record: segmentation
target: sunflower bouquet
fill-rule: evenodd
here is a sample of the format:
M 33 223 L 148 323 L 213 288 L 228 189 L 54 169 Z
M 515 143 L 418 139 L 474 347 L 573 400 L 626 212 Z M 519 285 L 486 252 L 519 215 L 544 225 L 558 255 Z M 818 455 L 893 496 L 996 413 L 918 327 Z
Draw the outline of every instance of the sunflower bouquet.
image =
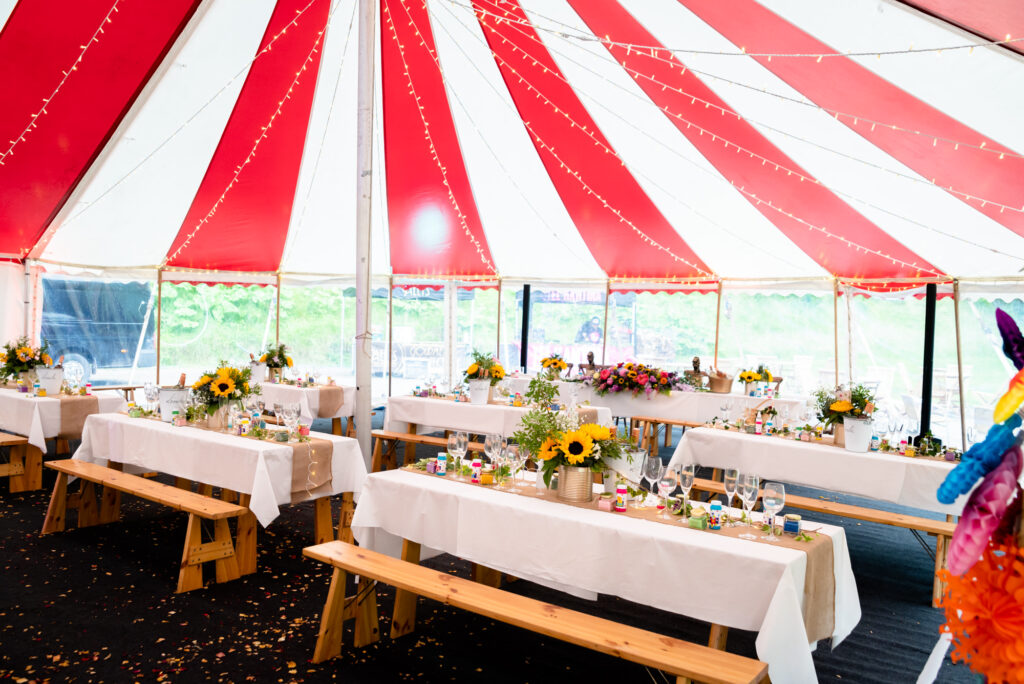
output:
M 553 474 L 560 466 L 585 467 L 595 472 L 603 472 L 607 467 L 604 460 L 622 458 L 623 442 L 612 431 L 609 427 L 588 423 L 573 429 L 554 431 L 545 438 L 536 454 L 545 484 L 549 485 Z
M 541 365 L 548 378 L 554 380 L 558 378 L 569 366 L 559 354 L 553 354 L 541 360 Z
M 263 353 L 259 359 L 259 363 L 264 363 L 269 369 L 278 369 L 293 366 L 293 360 L 287 353 L 287 348 L 285 344 L 281 343 L 276 345 L 270 345 L 267 350 Z
M 466 368 L 464 381 L 489 379 L 492 386 L 496 384 L 505 377 L 506 373 L 505 369 L 501 366 L 498 360 L 484 353 L 473 350 L 472 354 L 473 362 Z
M 251 369 L 230 367 L 223 360 L 219 369 L 214 373 L 205 373 L 192 387 L 192 392 L 197 403 L 204 408 L 208 415 L 213 415 L 218 409 L 232 401 L 242 400 L 252 394 L 260 394 L 260 387 L 251 385 Z
M 678 373 L 665 371 L 660 369 L 630 362 L 631 363 L 619 363 L 617 366 L 596 371 L 586 381 L 593 387 L 596 394 L 601 395 L 629 392 L 635 397 L 643 393 L 649 398 L 655 393 L 668 395 L 672 390 L 683 391 L 694 391 L 694 387 L 686 382 Z
M 817 409 L 817 417 L 827 428 L 840 420 L 845 416 L 858 417 L 869 415 L 874 410 L 875 398 L 871 390 L 862 384 L 857 384 L 846 390 L 841 386 L 833 390 L 821 388 L 815 392 L 815 402 Z
M 755 370 L 745 370 L 738 374 L 738 379 L 744 383 L 757 382 L 765 382 L 770 383 L 774 381 L 774 376 L 766 366 L 762 364 Z
M 45 341 L 40 347 L 32 347 L 27 337 L 23 336 L 14 342 L 5 344 L 0 353 L 0 378 L 16 378 L 20 373 L 33 371 L 37 366 L 53 366 L 53 361 L 48 352 L 48 345 Z

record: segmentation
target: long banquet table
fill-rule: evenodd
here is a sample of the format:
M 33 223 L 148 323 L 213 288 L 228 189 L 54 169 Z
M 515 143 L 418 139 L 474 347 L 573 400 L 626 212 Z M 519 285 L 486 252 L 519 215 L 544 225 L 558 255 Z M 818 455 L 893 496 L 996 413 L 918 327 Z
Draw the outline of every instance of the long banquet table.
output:
M 588 598 L 607 593 L 715 624 L 758 632 L 756 643 L 758 657 L 769 664 L 771 679 L 778 682 L 817 682 L 802 613 L 807 555 L 802 551 L 559 503 L 401 470 L 370 474 L 366 480 L 351 528 L 360 545 L 399 557 L 403 539 L 422 544 L 425 552 L 445 552 L 496 570 Z M 858 623 L 862 613 L 843 528 L 814 523 L 808 526 L 831 538 L 835 587 L 832 644 L 837 645 Z
M 938 513 L 960 515 L 967 498 L 965 494 L 950 505 L 940 504 L 935 497 L 938 486 L 955 464 L 938 459 L 921 457 L 915 458 L 880 452 L 853 452 L 829 444 L 747 434 L 736 431 L 704 427 L 687 430 L 674 452 L 670 465 L 693 464 L 716 468 L 735 468 L 743 472 L 757 473 L 762 479 L 776 480 L 893 503 Z
M 300 417 L 308 421 L 318 418 L 325 418 L 332 419 L 349 418 L 353 416 L 356 393 L 356 386 L 337 386 L 343 391 L 343 400 L 338 410 L 328 415 L 320 415 L 321 401 L 321 386 L 299 387 L 282 383 L 261 383 L 261 394 L 265 405 L 268 409 L 272 409 L 274 403 L 298 403 L 300 407 Z M 340 434 L 339 430 L 335 430 L 335 434 Z
M 393 396 L 388 399 L 383 429 L 396 432 L 410 432 L 419 426 L 436 429 L 461 430 L 476 434 L 499 434 L 508 437 L 518 430 L 522 417 L 529 409 L 525 407 L 516 407 L 499 404 L 478 405 L 441 398 L 429 398 L 406 396 Z M 603 407 L 596 407 L 597 423 L 609 426 L 614 425 L 611 411 Z
M 359 493 L 366 475 L 366 467 L 357 441 L 351 438 L 312 432 L 313 437 L 331 441 L 333 450 L 329 491 L 315 495 L 292 491 L 293 449 L 287 444 L 256 440 L 199 428 L 176 426 L 156 420 L 129 417 L 122 414 L 92 415 L 87 419 L 81 445 L 74 455 L 75 459 L 106 465 L 110 461 L 136 467 L 144 471 L 155 471 L 249 495 L 248 507 L 263 526 L 269 525 L 279 514 L 279 506 L 304 500 L 348 492 Z
M 64 436 L 74 439 L 80 435 L 74 434 L 66 434 L 66 426 L 62 425 L 61 397 L 35 397 L 9 389 L 0 389 L 0 430 L 27 436 L 30 445 L 47 454 L 46 440 Z M 96 392 L 98 413 L 109 413 L 121 410 L 125 403 L 123 398 L 115 392 Z M 80 401 L 80 397 L 68 397 L 73 401 Z

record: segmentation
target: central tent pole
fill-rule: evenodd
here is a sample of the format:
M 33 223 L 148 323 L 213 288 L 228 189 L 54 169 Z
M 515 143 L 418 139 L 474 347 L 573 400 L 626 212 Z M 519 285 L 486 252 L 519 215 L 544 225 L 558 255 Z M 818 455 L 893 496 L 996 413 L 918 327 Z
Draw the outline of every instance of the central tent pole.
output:
M 496 338 L 496 356 L 501 362 L 501 331 L 502 309 L 502 285 L 501 280 L 499 277 L 497 288 L 497 315 Z
M 723 290 L 723 282 L 719 280 L 717 288 L 716 322 L 715 326 L 714 359 L 713 368 L 718 369 L 719 336 L 720 332 L 720 322 L 721 306 Z
M 611 294 L 610 281 L 608 281 L 606 285 L 606 296 L 604 314 L 604 319 L 602 335 L 602 354 L 601 361 L 602 365 L 606 364 L 606 354 L 608 335 L 608 322 L 610 299 Z
M 968 448 L 966 434 L 964 380 L 963 374 L 962 355 L 961 333 L 960 328 L 959 305 L 960 296 L 959 281 L 954 278 L 953 285 L 953 297 L 955 330 L 958 373 L 958 385 L 960 404 L 961 430 L 962 443 L 961 446 L 964 451 Z
M 357 99 L 357 148 L 356 277 L 356 341 L 356 401 L 355 411 L 357 439 L 366 465 L 369 470 L 371 453 L 371 399 L 372 359 L 371 306 L 372 287 L 371 276 L 371 222 L 373 121 L 376 0 L 359 0 L 358 88 Z
M 157 309 L 156 332 L 156 383 L 159 387 L 160 381 L 161 357 L 161 336 L 162 314 L 162 294 L 163 272 L 162 268 L 157 271 Z
M 528 353 L 529 323 L 530 315 L 530 300 L 531 286 L 524 283 L 522 300 L 523 304 L 523 313 L 521 335 L 520 365 L 524 373 L 526 372 Z
M 932 403 L 933 381 L 936 303 L 937 297 L 937 285 L 929 282 L 926 286 L 924 346 L 920 426 L 919 434 L 915 440 L 915 444 L 919 443 L 921 436 L 930 431 L 930 424 Z
M 838 280 L 833 279 L 834 291 L 834 368 L 835 386 L 839 387 L 839 357 L 838 359 L 839 345 L 838 314 L 838 299 L 839 293 L 838 284 Z
M 281 276 L 279 272 L 276 277 L 276 288 L 275 321 L 275 344 L 280 345 L 280 315 L 281 293 Z

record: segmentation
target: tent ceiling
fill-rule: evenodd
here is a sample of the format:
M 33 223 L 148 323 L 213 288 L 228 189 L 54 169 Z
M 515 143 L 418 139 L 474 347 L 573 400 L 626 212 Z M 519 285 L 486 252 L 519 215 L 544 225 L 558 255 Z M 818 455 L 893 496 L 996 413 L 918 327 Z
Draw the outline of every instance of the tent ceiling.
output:
M 866 2 L 764 0 L 380 0 L 376 95 L 373 272 L 435 278 L 711 283 L 721 278 L 842 278 L 874 287 L 926 279 L 1015 277 L 1024 266 L 1024 136 L 1018 116 L 1024 101 L 1024 12 L 1018 2 L 999 0 L 980 14 L 970 0 L 870 0 Z M 0 113 L 0 194 L 0 254 L 68 266 L 117 269 L 157 267 L 231 279 L 231 273 L 345 275 L 355 272 L 355 0 L 166 0 L 157 8 L 122 0 L 0 0 L 0 75 L 9 97 Z

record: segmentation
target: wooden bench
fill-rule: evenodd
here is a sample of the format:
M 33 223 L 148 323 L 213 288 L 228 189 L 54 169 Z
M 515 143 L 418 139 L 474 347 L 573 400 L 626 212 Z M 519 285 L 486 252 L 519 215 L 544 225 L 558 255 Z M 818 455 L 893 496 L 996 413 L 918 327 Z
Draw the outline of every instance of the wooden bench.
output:
M 0 447 L 9 447 L 9 462 L 5 464 L 0 464 L 0 477 L 9 476 L 9 490 L 13 493 L 42 489 L 42 453 L 38 448 L 28 443 L 28 439 L 24 436 L 0 432 Z
M 786 507 L 810 511 L 923 532 L 936 537 L 935 566 L 936 573 L 946 567 L 949 543 L 956 526 L 954 522 L 921 517 L 791 494 L 787 493 L 785 500 Z M 723 483 L 713 480 L 695 478 L 693 488 L 713 494 L 726 495 Z M 933 606 L 938 607 L 938 602 L 944 592 L 944 585 L 936 575 L 933 579 Z
M 382 470 L 393 469 L 397 467 L 397 448 L 399 443 L 404 443 L 406 447 L 405 454 L 405 463 L 409 465 L 414 457 L 414 445 L 425 445 L 447 450 L 447 439 L 442 437 L 381 430 L 373 430 L 372 437 L 376 440 L 372 457 L 371 472 Z M 478 442 L 468 442 L 468 452 L 483 452 L 483 444 Z
M 671 442 L 671 426 L 682 426 L 684 433 L 687 428 L 703 427 L 704 423 L 689 421 L 668 419 L 650 416 L 633 416 L 631 420 L 630 431 L 640 428 L 640 449 L 651 448 L 651 455 L 658 455 L 658 425 L 666 426 L 664 441 L 664 445 L 667 449 Z
M 120 493 L 127 493 L 189 513 L 176 593 L 202 588 L 202 563 L 215 560 L 217 583 L 224 582 L 241 577 L 240 567 L 227 519 L 249 514 L 247 507 L 123 472 L 119 469 L 69 459 L 46 462 L 45 466 L 59 471 L 42 530 L 42 535 L 65 530 L 67 507 L 78 508 L 78 526 L 83 527 L 115 521 L 120 517 Z M 201 520 L 211 520 L 214 525 L 213 540 L 203 543 Z M 82 480 L 79 492 L 71 497 L 67 495 L 68 475 Z M 101 501 L 98 506 L 93 483 L 104 486 Z M 251 542 L 239 529 L 239 546 Z M 255 536 L 251 537 L 253 556 L 255 551 Z
M 693 681 L 716 683 L 762 682 L 767 677 L 767 665 L 759 661 L 701 645 L 679 640 L 525 597 L 342 542 L 332 542 L 304 548 L 303 555 L 330 564 L 334 569 L 313 659 L 317 663 L 340 654 L 343 621 L 349 616 L 344 604 L 344 589 L 348 573 L 382 582 L 397 588 L 392 638 L 412 631 L 411 618 L 402 618 L 399 614 L 410 602 L 414 611 L 417 596 L 422 596 L 496 620 L 597 651 L 669 672 L 677 676 L 677 683 Z

